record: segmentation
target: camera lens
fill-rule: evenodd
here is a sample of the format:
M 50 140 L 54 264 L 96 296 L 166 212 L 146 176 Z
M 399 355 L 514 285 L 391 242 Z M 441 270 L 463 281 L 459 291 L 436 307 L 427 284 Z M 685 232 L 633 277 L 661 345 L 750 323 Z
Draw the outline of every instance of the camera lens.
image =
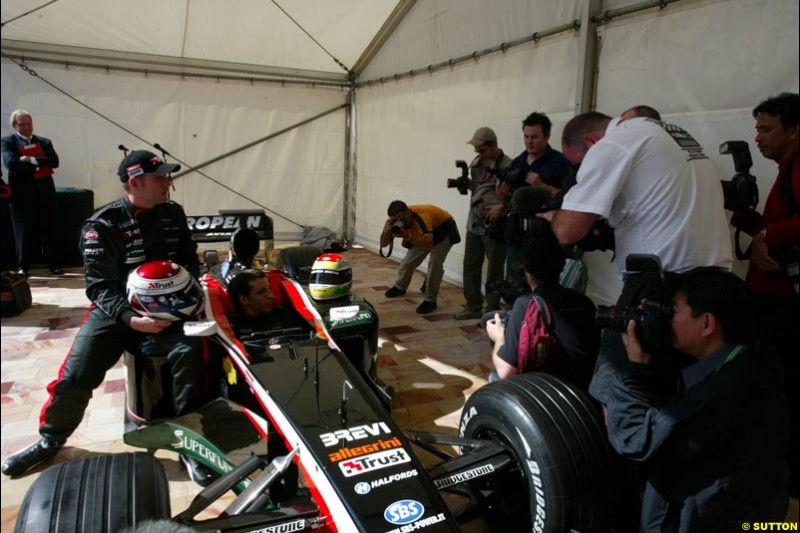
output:
M 399 233 L 405 229 L 405 222 L 402 220 L 396 220 L 392 223 L 391 230 L 392 235 L 399 235 Z

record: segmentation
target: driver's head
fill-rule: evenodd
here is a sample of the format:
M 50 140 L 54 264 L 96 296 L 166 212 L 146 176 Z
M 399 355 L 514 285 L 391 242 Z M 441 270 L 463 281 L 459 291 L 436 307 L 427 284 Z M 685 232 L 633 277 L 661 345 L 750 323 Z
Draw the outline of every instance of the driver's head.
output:
M 255 269 L 246 269 L 236 274 L 229 283 L 228 290 L 234 309 L 242 315 L 253 318 L 264 315 L 272 310 L 274 301 L 266 272 Z
M 153 153 L 145 150 L 134 150 L 127 154 L 121 162 L 118 169 L 118 175 L 131 202 L 138 207 L 148 209 L 169 200 L 169 190 L 172 184 L 169 174 L 181 169 L 180 164 L 166 163 Z

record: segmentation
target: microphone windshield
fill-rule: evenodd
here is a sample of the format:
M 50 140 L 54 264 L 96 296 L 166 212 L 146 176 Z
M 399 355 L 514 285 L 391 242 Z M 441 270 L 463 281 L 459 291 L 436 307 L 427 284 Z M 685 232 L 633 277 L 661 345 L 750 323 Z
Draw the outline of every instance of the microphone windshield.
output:
M 512 209 L 524 216 L 544 212 L 550 210 L 549 203 L 551 199 L 551 195 L 549 191 L 543 187 L 525 186 L 516 190 L 512 196 Z

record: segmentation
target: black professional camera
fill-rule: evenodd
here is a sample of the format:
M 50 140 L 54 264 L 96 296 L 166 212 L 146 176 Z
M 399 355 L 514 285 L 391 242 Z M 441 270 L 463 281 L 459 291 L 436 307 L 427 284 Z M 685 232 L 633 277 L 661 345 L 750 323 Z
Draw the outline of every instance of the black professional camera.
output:
M 397 236 L 401 232 L 406 229 L 407 229 L 408 225 L 407 221 L 404 219 L 395 219 L 392 223 L 390 231 L 393 236 Z
M 455 188 L 463 195 L 467 195 L 470 187 L 470 180 L 468 168 L 468 164 L 463 160 L 456 160 L 455 165 L 461 169 L 461 176 L 447 180 L 447 188 Z
M 490 175 L 494 176 L 499 182 L 508 184 L 511 191 L 512 192 L 526 185 L 525 178 L 526 178 L 521 169 L 503 168 L 493 168 L 491 169 L 487 169 Z
M 525 277 L 522 264 L 518 262 L 514 262 L 510 268 L 506 279 L 500 280 L 495 280 L 487 283 L 486 288 L 487 300 L 491 297 L 495 295 L 499 296 L 508 306 L 513 306 L 514 302 L 518 297 L 531 292 L 530 287 Z
M 595 322 L 597 326 L 621 332 L 626 332 L 629 320 L 634 320 L 636 324 L 636 334 L 644 351 L 649 354 L 654 355 L 666 348 L 669 344 L 670 321 L 672 317 L 672 304 L 665 284 L 659 257 L 649 254 L 630 254 L 626 260 L 626 271 L 630 274 L 636 274 L 646 277 L 643 281 L 643 286 L 648 286 L 646 293 L 657 296 L 646 298 L 638 305 L 622 306 L 597 306 Z
M 746 141 L 726 141 L 719 146 L 719 153 L 732 155 L 736 174 L 729 180 L 721 180 L 724 197 L 724 208 L 736 212 L 740 212 L 756 208 L 759 201 L 759 196 L 756 178 L 749 173 L 753 164 L 748 145 Z
M 546 231 L 549 225 L 547 221 L 536 216 L 537 214 L 550 210 L 550 204 L 552 197 L 548 190 L 540 187 L 525 186 L 520 188 L 513 193 L 511 202 L 512 206 L 504 221 L 503 234 L 503 241 L 514 247 L 521 247 L 526 238 L 534 234 L 538 231 Z
M 615 237 L 614 230 L 605 218 L 599 218 L 595 222 L 589 233 L 577 243 L 567 247 L 567 251 L 570 256 L 574 258 L 578 258 L 585 252 L 600 250 L 615 250 Z M 577 169 L 573 167 L 565 178 L 560 192 L 555 195 L 551 201 L 549 207 L 551 209 L 560 209 L 562 205 L 564 197 L 571 187 L 576 184 Z

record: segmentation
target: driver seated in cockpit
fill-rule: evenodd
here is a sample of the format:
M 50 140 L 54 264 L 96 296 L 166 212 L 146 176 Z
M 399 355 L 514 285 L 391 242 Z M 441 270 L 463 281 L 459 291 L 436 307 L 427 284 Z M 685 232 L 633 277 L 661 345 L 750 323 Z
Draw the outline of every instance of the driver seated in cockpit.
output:
M 228 291 L 235 313 L 229 318 L 234 331 L 239 338 L 255 333 L 309 326 L 296 312 L 277 305 L 267 272 L 255 269 L 244 269 L 234 275 L 230 280 L 228 286 Z

